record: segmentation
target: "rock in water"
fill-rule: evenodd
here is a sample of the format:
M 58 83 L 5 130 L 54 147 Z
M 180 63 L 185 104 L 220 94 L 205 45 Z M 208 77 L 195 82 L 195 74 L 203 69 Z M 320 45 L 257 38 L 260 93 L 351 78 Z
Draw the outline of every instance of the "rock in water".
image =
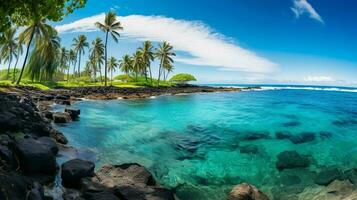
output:
M 69 113 L 63 112 L 65 113 L 57 112 L 53 114 L 53 117 L 54 123 L 67 123 L 71 121 L 71 117 Z
M 250 145 L 242 146 L 239 147 L 240 153 L 252 154 L 256 154 L 260 151 L 259 150 L 257 145 L 248 144 Z
M 276 162 L 276 166 L 279 171 L 286 169 L 300 168 L 304 168 L 309 166 L 310 162 L 308 158 L 305 156 L 300 155 L 298 152 L 294 151 L 286 151 L 279 153 L 277 157 L 278 157 L 278 161 Z
M 21 169 L 22 169 L 27 173 L 35 173 L 54 174 L 56 171 L 56 163 L 54 151 L 55 147 L 46 142 L 46 143 L 39 140 L 36 140 L 32 138 L 28 138 L 24 139 L 21 139 L 16 142 L 15 147 L 15 152 L 19 160 Z
M 72 120 L 74 120 L 78 118 L 80 114 L 80 110 L 78 109 L 74 109 L 66 108 L 65 111 L 67 113 L 71 116 Z
M 324 170 L 318 173 L 314 180 L 315 183 L 319 185 L 323 185 L 325 186 L 329 184 L 335 180 L 338 179 L 342 179 L 343 174 L 342 173 L 339 169 L 333 168 L 334 169 L 330 169 Z
M 88 177 L 90 177 L 94 175 L 94 170 L 95 166 L 93 162 L 79 159 L 73 159 L 62 164 L 62 170 L 61 172 L 62 182 L 65 187 L 74 188 L 75 188 L 79 187 L 79 183 L 81 178 Z
M 238 185 L 233 188 L 229 195 L 228 200 L 269 200 L 268 196 L 259 190 L 254 186 L 247 183 L 243 183 Z
M 49 137 L 41 137 L 36 140 L 44 144 L 45 145 L 47 145 L 49 149 L 53 152 L 54 155 L 58 155 L 57 154 L 59 150 L 59 149 L 55 141 L 53 141 L 55 140 Z
M 310 142 L 315 140 L 315 134 L 312 132 L 304 132 L 298 135 L 294 135 L 289 138 L 290 141 L 295 144 L 298 144 Z

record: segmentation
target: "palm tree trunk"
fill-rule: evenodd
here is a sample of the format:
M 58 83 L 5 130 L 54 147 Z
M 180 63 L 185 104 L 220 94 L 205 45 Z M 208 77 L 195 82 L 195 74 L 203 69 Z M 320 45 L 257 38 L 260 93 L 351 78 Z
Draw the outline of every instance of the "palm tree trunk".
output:
M 74 63 L 73 68 L 73 72 L 72 77 L 74 80 L 75 76 L 76 62 L 75 60 L 74 62 L 73 65 Z M 77 57 L 78 57 L 78 56 L 77 55 Z M 76 58 L 76 60 L 77 60 L 77 59 Z
M 111 85 L 112 87 L 113 77 L 113 68 L 111 71 Z
M 10 54 L 10 59 L 8 67 L 7 76 L 6 80 L 8 80 L 10 75 L 10 69 L 12 60 L 12 56 Z
M 37 27 L 35 26 L 31 34 L 30 39 L 28 43 L 26 52 L 25 57 L 22 68 L 20 74 L 19 78 L 16 84 L 19 85 L 20 82 L 22 77 L 23 73 L 26 63 L 28 56 L 30 45 L 32 41 L 34 36 L 35 30 Z
M 107 30 L 106 34 L 105 49 L 105 78 L 104 76 L 105 80 L 105 86 L 107 86 L 107 49 L 108 35 L 109 32 Z
M 70 61 L 68 61 L 68 65 L 67 74 L 67 84 L 69 81 L 69 77 L 70 65 Z
M 157 86 L 159 87 L 160 81 L 161 71 L 162 65 L 163 61 L 162 63 L 163 60 L 160 61 L 159 73 Z
M 151 82 L 151 86 L 153 84 L 152 75 L 152 73 L 151 68 L 149 63 L 148 67 L 149 67 L 150 76 Z
M 103 84 L 102 75 L 101 67 L 99 63 L 99 68 L 100 78 L 101 84 Z
M 79 51 L 79 58 L 78 62 L 79 60 L 78 71 L 78 76 L 80 77 L 81 76 L 80 72 L 80 68 L 81 56 L 81 51 Z
M 16 73 L 16 68 L 18 63 L 19 57 L 18 55 L 17 57 L 13 71 L 13 84 L 15 82 L 16 76 L 15 77 Z

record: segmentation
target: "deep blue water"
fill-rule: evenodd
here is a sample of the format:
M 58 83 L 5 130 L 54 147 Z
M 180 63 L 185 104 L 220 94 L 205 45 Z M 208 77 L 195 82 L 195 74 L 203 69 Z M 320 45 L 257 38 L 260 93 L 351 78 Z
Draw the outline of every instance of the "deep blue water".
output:
M 81 120 L 59 127 L 74 146 L 87 148 L 97 153 L 98 157 L 97 164 L 110 163 L 114 164 L 136 162 L 148 167 L 160 184 L 176 189 L 177 195 L 182 199 L 225 199 L 232 186 L 245 181 L 255 185 L 271 196 L 277 188 L 284 186 L 284 176 L 297 175 L 301 180 L 298 184 L 304 186 L 313 184 L 312 175 L 325 167 L 336 166 L 342 170 L 357 166 L 357 93 L 350 88 L 320 89 L 298 88 L 282 89 L 266 88 L 271 90 L 166 96 L 149 99 L 134 100 L 88 101 L 77 102 L 74 106 L 81 109 Z M 312 164 L 306 169 L 286 170 L 279 172 L 276 168 L 277 154 L 287 150 L 295 150 L 302 154 L 311 156 Z M 274 134 L 279 131 L 287 131 L 295 135 L 310 131 L 316 136 L 313 141 L 300 144 L 295 144 L 289 140 L 277 140 Z M 254 140 L 247 140 L 243 137 L 255 133 L 268 133 L 270 137 Z M 241 146 L 254 145 L 258 148 L 255 153 L 245 153 L 240 151 Z

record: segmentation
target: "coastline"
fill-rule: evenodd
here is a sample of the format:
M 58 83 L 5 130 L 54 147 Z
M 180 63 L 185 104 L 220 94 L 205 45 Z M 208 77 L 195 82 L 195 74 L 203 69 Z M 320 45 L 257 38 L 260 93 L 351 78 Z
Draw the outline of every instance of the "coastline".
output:
M 153 96 L 221 92 L 240 92 L 242 88 L 195 86 L 148 88 L 89 87 L 80 88 L 41 90 L 30 87 L 3 87 L 0 93 L 2 104 L 0 125 L 2 129 L 0 133 L 1 153 L 7 152 L 8 160 L 3 161 L 0 182 L 1 188 L 7 188 L 4 198 L 13 197 L 16 193 L 21 200 L 27 193 L 45 198 L 44 188 L 49 185 L 53 185 L 58 173 L 62 174 L 62 184 L 63 188 L 62 195 L 63 199 L 74 199 L 82 197 L 86 199 L 108 197 L 115 200 L 118 193 L 128 199 L 133 199 L 139 194 L 149 197 L 153 195 L 159 199 L 176 199 L 173 189 L 166 189 L 157 184 L 151 173 L 144 167 L 135 163 L 116 165 L 105 165 L 101 168 L 94 171 L 95 166 L 93 162 L 76 159 L 67 161 L 59 169 L 56 156 L 60 150 L 67 149 L 76 150 L 76 147 L 71 147 L 64 135 L 53 127 L 53 123 L 69 123 L 79 116 L 80 111 L 71 109 L 58 113 L 53 112 L 51 106 L 55 103 L 69 106 L 74 102 L 82 99 L 103 100 L 149 98 Z M 81 171 L 82 175 L 72 175 L 73 170 Z M 16 186 L 12 188 L 6 186 L 9 182 Z M 244 184 L 245 190 L 252 189 Z M 72 172 L 66 177 L 66 170 Z M 118 179 L 118 176 L 126 180 Z M 75 184 L 67 184 L 72 181 Z M 107 181 L 113 183 L 108 185 Z M 259 192 L 255 187 L 254 191 Z M 137 180 L 137 176 L 142 177 Z M 248 90 L 253 88 L 244 88 Z

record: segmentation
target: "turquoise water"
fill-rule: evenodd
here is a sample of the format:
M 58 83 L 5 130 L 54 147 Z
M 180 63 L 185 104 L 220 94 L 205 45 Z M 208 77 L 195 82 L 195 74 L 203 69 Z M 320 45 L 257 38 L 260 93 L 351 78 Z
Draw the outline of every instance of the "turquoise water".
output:
M 73 145 L 94 151 L 98 156 L 98 165 L 105 163 L 114 164 L 136 162 L 148 167 L 161 185 L 174 188 L 181 199 L 225 199 L 232 186 L 245 181 L 255 185 L 271 196 L 281 187 L 285 187 L 287 176 L 296 175 L 302 180 L 296 183 L 303 187 L 313 184 L 312 175 L 325 167 L 334 166 L 343 169 L 349 169 L 356 166 L 357 160 L 357 92 L 350 92 L 311 90 L 291 89 L 287 90 L 273 90 L 165 96 L 150 99 L 134 100 L 90 101 L 77 102 L 74 106 L 81 109 L 81 120 L 59 127 Z M 309 155 L 312 162 L 309 168 L 278 171 L 275 166 L 277 154 L 287 150 L 295 150 L 302 154 Z M 315 140 L 300 144 L 295 144 L 288 140 L 277 140 L 274 135 L 278 131 L 288 131 L 292 134 L 299 134 L 303 132 L 311 132 L 316 136 Z M 257 132 L 268 133 L 270 137 L 254 140 L 245 140 L 244 136 Z M 240 153 L 240 146 L 255 145 L 259 149 L 254 153 Z

